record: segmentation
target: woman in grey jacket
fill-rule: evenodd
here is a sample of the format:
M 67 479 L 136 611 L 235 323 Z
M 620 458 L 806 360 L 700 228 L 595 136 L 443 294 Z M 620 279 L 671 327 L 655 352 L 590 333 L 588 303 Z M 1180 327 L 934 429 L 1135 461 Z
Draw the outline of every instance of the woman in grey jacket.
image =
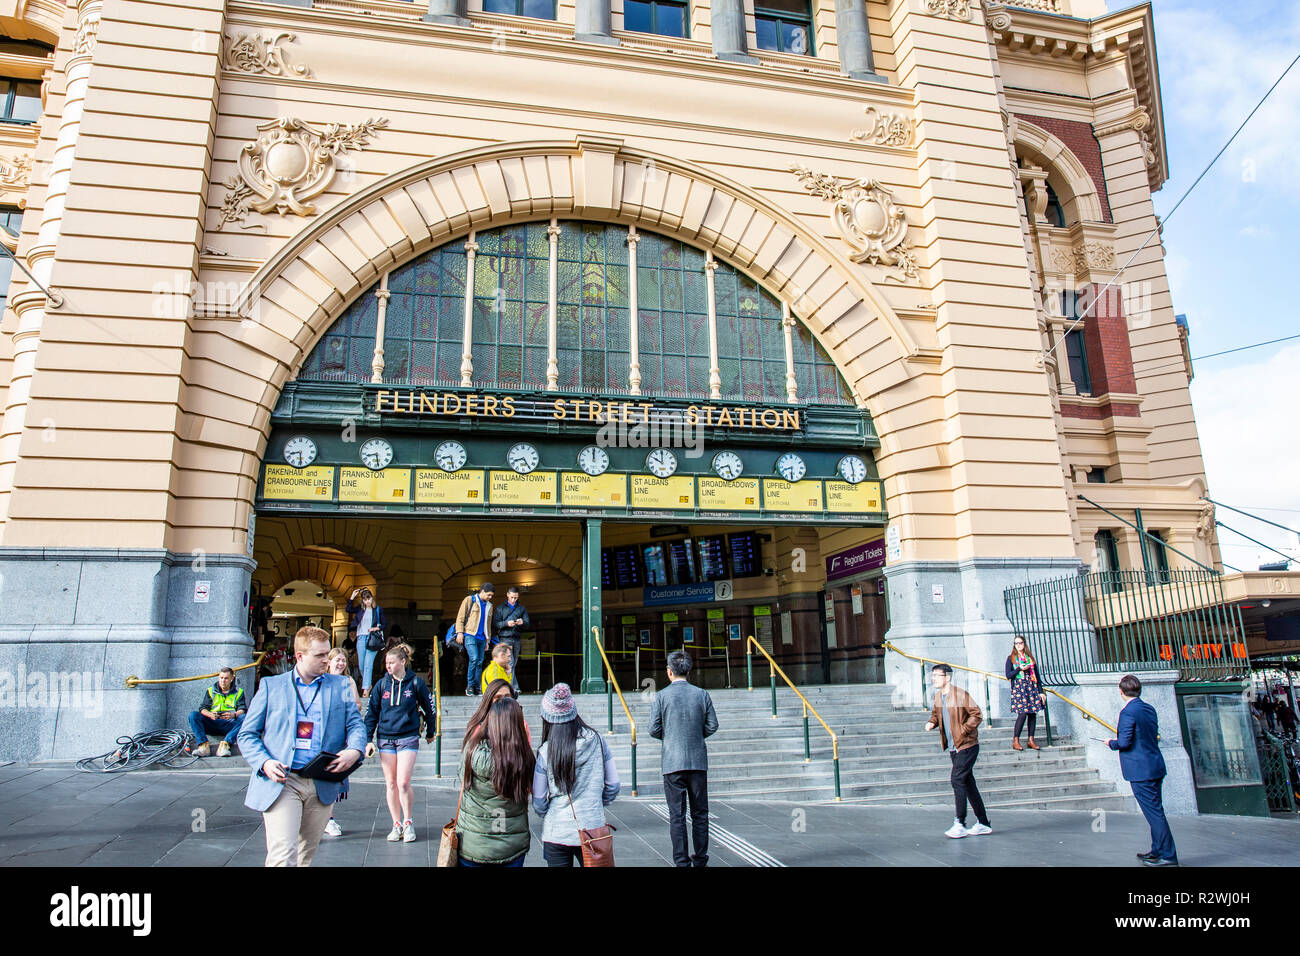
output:
M 612 754 L 603 738 L 579 717 L 569 685 L 560 683 L 549 690 L 542 699 L 543 742 L 537 756 L 533 780 L 533 807 L 544 819 L 542 834 L 544 857 L 549 867 L 571 867 L 582 859 L 578 829 L 592 829 L 606 825 L 604 807 L 616 799 L 620 785 Z

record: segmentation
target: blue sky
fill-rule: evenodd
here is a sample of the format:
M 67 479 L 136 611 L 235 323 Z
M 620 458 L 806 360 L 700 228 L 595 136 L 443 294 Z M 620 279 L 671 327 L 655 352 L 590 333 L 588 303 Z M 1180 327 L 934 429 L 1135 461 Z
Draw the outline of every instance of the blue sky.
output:
M 1175 312 L 1188 314 L 1193 357 L 1300 333 L 1295 287 L 1300 247 L 1300 65 L 1296 66 L 1209 174 L 1166 223 L 1163 236 Z M 1152 0 L 1171 178 L 1154 198 L 1157 211 L 1163 218 L 1300 49 L 1300 4 L 1270 0 Z M 1300 530 L 1300 444 L 1296 416 L 1300 384 L 1300 339 L 1196 363 L 1192 392 L 1212 498 L 1253 511 Z M 1221 510 L 1219 519 L 1273 546 L 1300 557 L 1297 536 Z M 1221 529 L 1220 538 L 1225 561 L 1247 571 L 1277 556 Z

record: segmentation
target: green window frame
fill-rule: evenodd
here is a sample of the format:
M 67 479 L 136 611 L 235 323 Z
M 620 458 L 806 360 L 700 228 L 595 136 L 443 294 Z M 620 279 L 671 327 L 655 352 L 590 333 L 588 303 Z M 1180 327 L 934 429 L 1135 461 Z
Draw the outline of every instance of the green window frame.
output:
M 781 304 L 754 280 L 720 261 L 715 270 L 715 290 L 718 360 L 722 398 L 752 401 L 786 402 L 786 371 Z
M 371 377 L 377 326 L 378 300 L 372 289 L 364 293 L 348 307 L 308 356 L 299 372 L 299 379 L 332 382 L 347 382 L 368 381 Z
M 491 14 L 503 14 L 549 20 L 557 19 L 556 8 L 556 0 L 484 0 L 483 12 Z
M 798 55 L 814 55 L 814 35 L 810 0 L 758 0 L 755 5 L 756 46 L 760 49 Z
M 42 114 L 40 91 L 41 84 L 39 80 L 31 80 L 13 77 L 0 77 L 0 93 L 3 93 L 3 111 L 0 115 L 0 122 L 29 125 L 39 121 Z
M 1083 328 L 1077 328 L 1067 332 L 1065 336 L 1066 353 L 1071 380 L 1074 386 L 1074 393 L 1080 395 L 1093 393 Z
M 847 384 L 839 373 L 828 353 L 814 337 L 809 329 L 801 323 L 796 323 L 792 331 L 792 342 L 798 399 L 803 402 L 837 405 L 852 404 L 852 396 Z
M 638 318 L 638 351 L 642 377 L 641 390 L 646 394 L 670 397 L 708 397 L 709 391 L 708 292 L 705 271 L 706 253 L 678 241 L 650 233 L 642 233 L 637 252 Z
M 690 33 L 690 12 L 688 3 L 669 0 L 624 0 L 624 29 L 633 32 L 640 32 L 678 38 L 688 38 Z
M 557 247 L 557 342 L 558 386 L 561 390 L 622 394 L 629 392 L 630 341 L 627 228 L 596 223 L 561 221 Z
M 0 226 L 13 237 L 20 236 L 23 215 L 23 211 L 16 207 L 0 206 Z M 0 312 L 5 308 L 13 270 L 13 259 L 8 255 L 0 253 Z

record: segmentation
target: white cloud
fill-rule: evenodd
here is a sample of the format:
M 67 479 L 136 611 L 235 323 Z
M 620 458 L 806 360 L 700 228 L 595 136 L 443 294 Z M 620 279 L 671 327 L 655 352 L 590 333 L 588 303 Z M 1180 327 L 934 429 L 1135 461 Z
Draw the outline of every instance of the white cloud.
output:
M 1248 364 L 1217 368 L 1212 360 L 1199 369 L 1191 387 L 1211 498 L 1246 510 L 1268 508 L 1300 509 L 1300 444 L 1296 422 L 1300 409 L 1296 369 L 1300 367 L 1300 345 L 1278 348 L 1272 355 Z M 1220 508 L 1217 518 L 1270 546 L 1298 555 L 1296 535 Z M 1254 570 L 1258 563 L 1279 559 L 1275 555 L 1221 528 L 1220 539 L 1225 561 L 1244 570 Z M 1300 527 L 1300 515 L 1268 511 L 1264 516 L 1277 522 Z

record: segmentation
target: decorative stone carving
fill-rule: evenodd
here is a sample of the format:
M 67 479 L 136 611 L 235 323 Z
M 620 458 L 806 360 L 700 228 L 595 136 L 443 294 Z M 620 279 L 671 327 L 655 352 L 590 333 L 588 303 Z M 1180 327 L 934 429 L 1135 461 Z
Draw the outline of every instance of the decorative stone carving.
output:
M 907 224 L 904 212 L 895 205 L 891 191 L 872 179 L 845 179 L 814 173 L 805 167 L 796 165 L 789 168 L 807 191 L 834 204 L 830 216 L 845 241 L 856 251 L 849 257 L 855 262 L 863 262 L 892 267 L 900 280 L 917 277 L 918 267 L 907 236 Z
M 314 215 L 317 210 L 308 201 L 321 194 L 331 183 L 337 170 L 336 157 L 342 153 L 365 147 L 375 132 L 388 126 L 387 118 L 372 119 L 355 126 L 332 124 L 322 129 L 291 117 L 271 121 L 257 127 L 262 132 L 258 139 L 245 144 L 239 156 L 239 174 L 225 182 L 228 192 L 223 202 L 218 229 L 230 222 L 243 221 L 250 212 L 277 212 L 282 216 L 292 213 L 303 217 Z
M 1012 21 L 1011 15 L 1005 4 L 984 0 L 985 19 L 990 28 L 1000 32 L 1010 28 Z
M 970 21 L 970 0 L 926 0 L 926 9 L 930 14 L 943 16 L 957 20 Z
M 915 137 L 915 122 L 912 117 L 897 113 L 880 113 L 875 106 L 868 105 L 865 111 L 870 127 L 853 130 L 849 137 L 851 141 L 872 143 L 876 145 L 904 147 L 913 145 Z
M 100 14 L 95 13 L 82 21 L 79 25 L 74 42 L 74 55 L 85 56 L 93 56 L 97 41 L 97 36 L 100 24 Z
M 1216 522 L 1215 507 L 1212 502 L 1205 502 L 1198 515 L 1196 534 L 1198 538 L 1208 542 L 1213 535 Z
M 1052 260 L 1055 271 L 1076 274 L 1092 269 L 1113 270 L 1117 267 L 1114 247 L 1102 242 L 1090 241 L 1076 246 L 1069 250 L 1059 247 L 1053 249 Z
M 19 154 L 9 162 L 0 161 L 0 188 L 7 190 L 20 190 L 25 191 L 29 187 L 33 164 L 33 154 Z
M 1030 221 L 1034 223 L 1047 223 L 1045 214 L 1049 198 L 1046 187 L 1047 179 L 1047 173 L 1040 167 L 1031 164 L 1022 169 L 1017 168 L 1023 185 L 1026 208 Z
M 1120 131 L 1129 130 L 1137 130 L 1146 165 L 1150 167 L 1157 165 L 1158 158 L 1153 144 L 1147 131 L 1150 125 L 1150 116 L 1145 107 L 1138 107 L 1117 121 L 1095 126 L 1095 133 L 1100 138 Z
M 223 68 L 236 72 L 274 76 L 310 78 L 312 74 L 308 66 L 290 64 L 286 59 L 286 51 L 281 44 L 294 41 L 297 35 L 289 32 L 281 32 L 271 37 L 242 33 L 235 37 L 226 36 L 223 51 Z

